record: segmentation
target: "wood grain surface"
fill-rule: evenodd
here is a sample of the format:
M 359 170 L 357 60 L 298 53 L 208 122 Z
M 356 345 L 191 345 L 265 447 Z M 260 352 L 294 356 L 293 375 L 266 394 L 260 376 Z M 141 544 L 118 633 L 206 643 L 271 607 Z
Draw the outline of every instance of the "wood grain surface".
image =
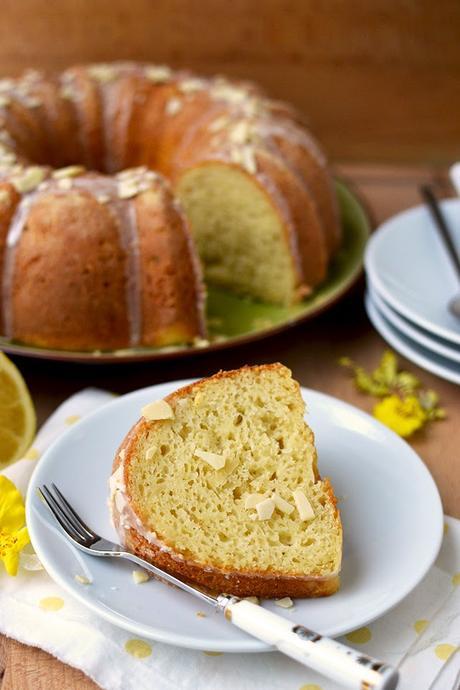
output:
M 237 367 L 247 363 L 260 363 L 278 360 L 288 365 L 302 384 L 336 396 L 370 412 L 373 400 L 357 392 L 350 381 L 336 364 L 338 356 L 349 355 L 367 367 L 376 365 L 386 345 L 371 326 L 363 310 L 363 281 L 349 297 L 316 320 L 264 341 L 225 352 L 167 363 L 92 367 L 62 365 L 16 358 L 17 363 L 25 376 L 37 406 L 39 418 L 42 423 L 55 407 L 72 393 L 89 384 L 122 393 L 163 381 L 211 374 L 221 368 Z M 447 420 L 434 424 L 411 443 L 430 469 L 440 489 L 446 513 L 460 517 L 460 474 L 458 470 L 458 449 L 460 445 L 460 397 L 459 388 L 424 371 L 400 357 L 402 365 L 416 374 L 425 384 L 438 392 L 448 413 Z M 368 208 L 375 224 L 396 212 L 419 202 L 418 185 L 427 181 L 433 183 L 441 193 L 452 194 L 444 171 L 434 168 L 403 168 L 357 165 L 346 165 L 338 170 L 355 188 Z M 65 666 L 41 650 L 29 648 L 0 636 L 0 667 L 4 672 L 1 690 L 87 690 L 97 687 L 80 672 Z
M 144 59 L 193 68 L 206 73 L 219 72 L 260 81 L 276 97 L 293 101 L 308 115 L 312 128 L 335 160 L 448 162 L 460 157 L 460 93 L 460 3 L 456 0 L 332 0 L 325 2 L 305 0 L 94 0 L 2 0 L 0 18 L 0 75 L 16 74 L 28 67 L 60 69 L 76 62 L 122 59 Z

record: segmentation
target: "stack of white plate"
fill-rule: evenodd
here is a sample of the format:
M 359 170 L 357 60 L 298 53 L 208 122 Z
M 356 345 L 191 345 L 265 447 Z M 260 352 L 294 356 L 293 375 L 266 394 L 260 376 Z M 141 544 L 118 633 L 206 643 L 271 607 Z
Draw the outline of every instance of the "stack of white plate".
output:
M 392 348 L 419 366 L 450 381 L 460 384 L 460 320 L 448 311 L 448 301 L 460 291 L 460 285 L 452 264 L 432 219 L 426 207 L 422 205 L 396 215 L 385 222 L 372 236 L 367 246 L 365 258 L 365 266 L 367 278 L 366 310 L 371 321 L 376 329 Z M 460 200 L 455 199 L 442 202 L 442 210 L 445 215 L 457 249 L 460 253 Z

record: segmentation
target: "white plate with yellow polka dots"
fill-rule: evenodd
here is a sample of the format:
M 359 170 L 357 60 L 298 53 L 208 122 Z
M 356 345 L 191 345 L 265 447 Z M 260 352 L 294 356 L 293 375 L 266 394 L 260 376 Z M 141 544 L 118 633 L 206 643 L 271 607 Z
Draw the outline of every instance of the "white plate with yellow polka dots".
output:
M 307 389 L 301 389 L 309 410 L 308 421 L 315 433 L 322 475 L 330 477 L 338 497 L 344 526 L 344 552 L 340 591 L 331 597 L 311 600 L 296 600 L 294 608 L 282 611 L 286 616 L 324 635 L 337 636 L 358 628 L 382 615 L 398 603 L 418 584 L 434 561 L 440 546 L 443 528 L 442 506 L 434 481 L 420 458 L 404 441 L 367 414 L 332 397 Z M 82 603 L 110 622 L 143 637 L 185 647 L 210 651 L 247 652 L 269 651 L 270 647 L 244 633 L 193 597 L 154 580 L 135 585 L 128 562 L 91 557 L 76 550 L 58 529 L 52 516 L 36 495 L 36 486 L 55 482 L 87 523 L 103 537 L 116 541 L 107 506 L 108 479 L 116 449 L 130 426 L 137 420 L 141 407 L 153 399 L 163 397 L 189 382 L 181 381 L 150 387 L 116 399 L 68 430 L 41 458 L 30 482 L 27 504 L 27 521 L 33 545 L 51 577 Z M 280 613 L 274 602 L 266 601 L 263 605 Z M 81 575 L 92 583 L 86 585 Z

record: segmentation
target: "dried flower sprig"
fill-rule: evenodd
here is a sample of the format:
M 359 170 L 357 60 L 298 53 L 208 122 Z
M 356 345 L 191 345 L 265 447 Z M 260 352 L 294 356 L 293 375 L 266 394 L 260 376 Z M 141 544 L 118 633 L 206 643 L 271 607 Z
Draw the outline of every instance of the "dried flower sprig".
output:
M 398 361 L 396 355 L 390 351 L 385 351 L 376 369 L 370 373 L 347 357 L 343 357 L 339 360 L 339 364 L 351 371 L 356 387 L 360 391 L 382 399 L 375 406 L 373 412 L 374 416 L 394 431 L 403 437 L 408 437 L 429 422 L 446 418 L 445 410 L 439 406 L 439 398 L 435 391 L 421 388 L 421 382 L 410 372 L 398 370 Z

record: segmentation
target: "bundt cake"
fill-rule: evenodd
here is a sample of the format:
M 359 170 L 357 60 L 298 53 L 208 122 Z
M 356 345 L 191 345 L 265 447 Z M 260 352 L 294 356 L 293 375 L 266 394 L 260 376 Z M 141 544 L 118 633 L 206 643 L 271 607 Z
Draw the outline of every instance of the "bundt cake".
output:
M 121 540 L 129 550 L 175 575 L 209 589 L 241 596 L 282 597 L 312 597 L 333 594 L 338 588 L 342 546 L 342 528 L 331 483 L 319 477 L 313 433 L 304 421 L 305 406 L 299 388 L 288 369 L 279 363 L 223 372 L 188 386 L 143 408 L 142 417 L 128 434 L 117 452 L 110 480 L 110 504 L 113 522 Z
M 203 282 L 195 247 L 200 255 L 206 282 L 259 300 L 288 305 L 302 298 L 324 280 L 330 260 L 341 241 L 335 195 L 324 157 L 295 111 L 285 104 L 268 100 L 255 85 L 220 78 L 202 78 L 183 71 L 175 72 L 164 66 L 122 62 L 73 67 L 54 77 L 32 70 L 17 79 L 0 80 L 0 331 L 5 337 L 41 346 L 72 349 L 110 349 L 137 345 L 157 346 L 190 342 L 204 335 Z

